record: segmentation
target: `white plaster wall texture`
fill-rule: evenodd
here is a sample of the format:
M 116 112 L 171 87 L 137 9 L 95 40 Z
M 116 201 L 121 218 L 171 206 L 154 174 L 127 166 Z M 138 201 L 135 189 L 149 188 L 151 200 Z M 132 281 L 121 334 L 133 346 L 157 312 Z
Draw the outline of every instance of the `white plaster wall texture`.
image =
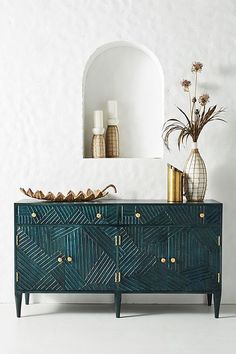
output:
M 99 187 L 111 182 L 117 185 L 120 198 L 153 198 L 158 199 L 166 197 L 166 161 L 182 169 L 190 147 L 178 151 L 174 144 L 177 140 L 172 138 L 173 148 L 170 153 L 165 152 L 164 160 L 143 159 L 107 161 L 95 161 L 79 159 L 82 154 L 82 77 L 86 61 L 97 47 L 112 41 L 127 41 L 136 42 L 147 47 L 157 55 L 163 68 L 165 81 L 165 119 L 177 116 L 176 104 L 187 108 L 187 100 L 179 85 L 181 79 L 189 77 L 191 63 L 199 59 L 205 64 L 201 77 L 201 89 L 207 90 L 212 97 L 211 102 L 227 107 L 227 125 L 216 123 L 205 130 L 198 143 L 208 169 L 208 181 L 207 198 L 218 199 L 224 203 L 223 303 L 236 303 L 236 291 L 235 273 L 236 265 L 235 209 L 236 191 L 235 185 L 236 171 L 235 120 L 236 32 L 236 4 L 234 0 L 196 0 L 192 2 L 185 0 L 148 0 L 0 0 L 0 159 L 1 163 L 0 182 L 1 189 L 0 236 L 0 302 L 13 301 L 13 202 L 23 197 L 17 189 L 21 186 L 54 191 L 92 187 Z M 203 302 L 203 296 L 154 296 L 127 296 L 125 301 L 177 302 Z M 98 297 L 90 301 L 112 301 L 110 297 Z M 87 297 L 72 297 L 74 301 L 87 301 Z M 72 301 L 66 296 L 57 300 Z

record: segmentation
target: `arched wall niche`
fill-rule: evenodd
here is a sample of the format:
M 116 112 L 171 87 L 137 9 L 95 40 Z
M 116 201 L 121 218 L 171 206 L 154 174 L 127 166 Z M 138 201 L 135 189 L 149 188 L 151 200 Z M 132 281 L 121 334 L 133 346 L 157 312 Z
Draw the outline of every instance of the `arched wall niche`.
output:
M 88 158 L 92 157 L 91 148 L 93 121 L 93 110 L 103 110 L 104 114 L 104 126 L 106 129 L 107 115 L 107 100 L 118 100 L 118 111 L 120 138 L 120 158 L 161 158 L 163 155 L 163 145 L 161 137 L 161 131 L 163 123 L 164 111 L 164 80 L 162 68 L 158 59 L 150 50 L 136 43 L 124 42 L 110 42 L 96 49 L 87 62 L 84 70 L 83 81 L 83 157 Z

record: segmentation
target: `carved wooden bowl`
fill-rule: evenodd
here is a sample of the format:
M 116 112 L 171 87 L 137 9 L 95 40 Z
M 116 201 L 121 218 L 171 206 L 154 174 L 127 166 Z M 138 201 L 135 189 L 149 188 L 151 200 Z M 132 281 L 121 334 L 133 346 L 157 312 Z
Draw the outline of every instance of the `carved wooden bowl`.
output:
M 113 188 L 115 193 L 117 193 L 117 191 L 116 187 L 112 184 L 111 184 L 107 186 L 102 190 L 98 190 L 100 189 L 94 191 L 88 188 L 85 192 L 81 191 L 80 190 L 77 194 L 70 190 L 66 195 L 65 195 L 60 192 L 59 191 L 56 195 L 51 192 L 49 192 L 46 194 L 39 190 L 35 192 L 33 192 L 30 188 L 26 191 L 23 187 L 19 189 L 26 195 L 32 198 L 56 202 L 82 202 L 91 201 L 106 196 L 109 192 L 105 191 L 111 187 Z

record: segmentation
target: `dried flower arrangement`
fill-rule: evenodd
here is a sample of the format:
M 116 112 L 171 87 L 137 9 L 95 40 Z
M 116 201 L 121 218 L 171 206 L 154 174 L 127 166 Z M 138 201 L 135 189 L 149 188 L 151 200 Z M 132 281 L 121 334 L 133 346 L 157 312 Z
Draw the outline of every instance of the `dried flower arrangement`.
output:
M 192 82 L 186 79 L 181 82 L 184 92 L 188 93 L 189 99 L 189 115 L 184 112 L 181 108 L 177 107 L 180 112 L 182 113 L 186 120 L 186 122 L 182 122 L 181 120 L 172 118 L 166 121 L 163 127 L 163 131 L 162 136 L 165 146 L 169 149 L 169 137 L 171 133 L 175 131 L 179 131 L 178 142 L 178 148 L 180 149 L 180 144 L 186 142 L 190 136 L 195 144 L 196 143 L 202 130 L 207 123 L 218 120 L 226 122 L 225 120 L 218 117 L 226 110 L 222 107 L 217 110 L 217 105 L 211 106 L 207 109 L 207 104 L 209 101 L 209 95 L 206 93 L 202 94 L 197 101 L 197 93 L 198 75 L 202 70 L 203 64 L 199 62 L 192 63 L 192 68 L 191 70 L 194 74 L 195 78 L 194 87 L 194 94 L 192 98 L 190 87 Z M 199 105 L 197 108 L 197 103 Z

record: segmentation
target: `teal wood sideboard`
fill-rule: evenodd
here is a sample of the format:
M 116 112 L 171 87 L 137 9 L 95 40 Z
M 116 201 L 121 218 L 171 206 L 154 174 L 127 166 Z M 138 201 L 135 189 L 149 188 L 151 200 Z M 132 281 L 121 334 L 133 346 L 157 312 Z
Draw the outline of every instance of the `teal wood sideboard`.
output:
M 206 294 L 209 306 L 211 305 L 213 294 L 215 318 L 219 317 L 222 277 L 221 261 L 222 253 L 222 204 L 215 201 L 206 201 L 202 203 L 168 203 L 164 201 L 147 200 L 104 200 L 82 203 L 64 203 L 21 201 L 14 204 L 15 228 L 14 242 L 15 246 L 15 296 L 17 317 L 21 317 L 22 294 L 25 294 L 25 301 L 28 305 L 30 293 L 111 293 L 115 294 L 116 317 L 120 317 L 121 297 L 123 293 L 149 293 Z

